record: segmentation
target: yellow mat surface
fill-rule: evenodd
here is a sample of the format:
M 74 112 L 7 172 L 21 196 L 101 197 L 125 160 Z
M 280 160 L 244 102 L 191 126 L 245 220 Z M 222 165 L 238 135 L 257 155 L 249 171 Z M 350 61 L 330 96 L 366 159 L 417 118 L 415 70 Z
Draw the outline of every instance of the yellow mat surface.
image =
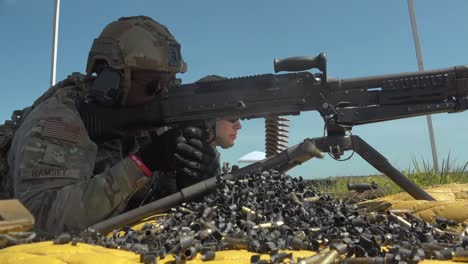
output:
M 129 264 L 140 263 L 140 256 L 135 253 L 127 251 L 114 249 L 110 249 L 100 246 L 96 246 L 80 243 L 76 246 L 69 245 L 55 245 L 50 241 L 37 243 L 20 245 L 7 248 L 0 250 L 0 264 L 7 264 L 89 264 L 93 263 L 112 264 Z M 415 200 L 408 195 L 403 193 L 373 200 L 361 203 L 370 208 L 382 208 L 384 204 L 392 209 L 408 209 L 413 210 L 414 214 L 419 216 L 428 221 L 432 222 L 436 216 L 439 216 L 454 220 L 460 223 L 468 223 L 468 184 L 453 184 L 426 189 L 437 201 L 436 202 L 420 201 Z M 250 263 L 250 257 L 257 253 L 251 253 L 244 250 L 229 250 L 225 251 L 216 252 L 215 260 L 208 263 Z M 311 256 L 316 253 L 309 251 L 285 251 L 293 253 L 294 258 Z M 158 263 L 170 263 L 175 259 L 169 255 L 163 260 L 158 259 Z M 201 255 L 197 254 L 196 258 L 187 263 L 202 263 Z M 446 261 L 434 261 L 426 260 L 419 263 L 454 263 Z M 269 255 L 262 255 L 262 259 L 270 259 Z
M 103 264 L 133 264 L 140 263 L 140 256 L 132 252 L 114 249 L 110 249 L 99 246 L 95 246 L 82 243 L 75 246 L 69 245 L 55 245 L 50 241 L 21 245 L 15 246 L 0 250 L 0 263 L 5 264 L 86 264 L 98 263 Z M 251 253 L 244 250 L 229 250 L 216 252 L 216 256 L 214 260 L 206 262 L 202 261 L 199 253 L 195 259 L 188 261 L 188 263 L 221 263 L 225 264 L 244 263 L 250 263 L 250 257 L 257 253 Z M 285 251 L 292 252 L 295 259 L 299 257 L 307 257 L 316 254 L 310 251 Z M 158 259 L 158 263 L 171 263 L 175 259 L 169 255 L 162 260 Z M 432 261 L 426 260 L 419 263 L 431 264 L 429 263 L 453 263 L 446 261 Z M 270 255 L 261 255 L 262 259 L 270 259 Z

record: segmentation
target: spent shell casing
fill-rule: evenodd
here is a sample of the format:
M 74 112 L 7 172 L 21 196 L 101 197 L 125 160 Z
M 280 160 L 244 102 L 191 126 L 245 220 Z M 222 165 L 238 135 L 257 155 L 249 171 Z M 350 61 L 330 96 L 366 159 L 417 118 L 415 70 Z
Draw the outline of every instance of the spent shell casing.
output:
M 179 242 L 181 249 L 181 250 L 185 250 L 186 249 L 190 246 L 191 246 L 194 240 L 194 237 L 192 236 L 182 236 L 181 238 L 180 236 Z
M 263 218 L 263 216 L 262 215 L 257 213 L 253 210 L 247 207 L 243 206 L 242 205 L 241 211 L 246 214 L 251 214 L 256 215 Z
M 339 260 L 339 263 L 346 264 L 386 264 L 387 261 L 385 257 L 359 257 L 355 258 L 347 258 Z
M 198 251 L 197 250 L 195 247 L 191 246 L 184 250 L 184 257 L 188 260 L 189 260 L 193 259 L 196 255 Z
M 186 213 L 189 214 L 194 214 L 195 212 L 185 207 L 182 207 L 182 206 L 178 208 L 180 212 Z
M 322 264 L 330 264 L 335 263 L 335 261 L 339 256 L 338 252 L 335 250 L 331 250 L 325 254 L 322 258 L 317 261 L 317 263 Z
M 310 203 L 315 203 L 321 200 L 323 198 L 320 196 L 312 196 L 314 197 L 309 197 L 303 198 L 304 201 Z
M 271 222 L 263 223 L 256 225 L 252 226 L 252 229 L 256 230 L 257 229 L 270 229 L 279 227 L 285 224 L 284 223 L 283 221 L 277 221 L 275 222 Z
M 199 223 L 206 229 L 208 229 L 217 230 L 217 228 L 213 223 L 207 222 L 201 219 L 200 218 Z
M 303 258 L 299 258 L 298 260 L 298 264 L 312 264 L 316 263 L 326 255 L 323 253 L 318 253 L 314 255 L 309 257 Z
M 402 217 L 393 213 L 389 211 L 387 213 L 390 219 L 394 220 L 395 221 L 403 227 L 407 229 L 410 229 L 412 226 L 412 224 L 408 221 Z
M 198 239 L 203 240 L 204 240 L 210 237 L 213 232 L 213 230 L 211 229 L 205 229 L 199 232 L 198 233 Z
M 291 201 L 295 204 L 302 206 L 302 203 L 297 196 L 295 192 L 291 192 L 290 195 Z
M 241 239 L 230 237 L 223 237 L 221 240 L 221 241 L 225 246 L 226 248 L 241 249 L 248 249 L 249 242 L 245 239 Z
M 213 251 L 209 250 L 211 251 L 206 251 L 202 253 L 201 258 L 202 261 L 207 261 L 214 260 L 215 258 L 215 251 Z
M 62 233 L 62 234 L 57 237 L 57 238 L 53 240 L 53 244 L 65 244 L 69 243 L 72 239 L 71 235 L 67 233 Z
M 212 207 L 208 207 L 206 208 L 205 208 L 203 212 L 202 217 L 206 219 L 211 216 L 213 212 L 213 208 Z
M 296 236 L 297 237 L 295 237 L 291 240 L 290 245 L 294 250 L 299 250 L 304 249 L 304 241 L 300 238 Z

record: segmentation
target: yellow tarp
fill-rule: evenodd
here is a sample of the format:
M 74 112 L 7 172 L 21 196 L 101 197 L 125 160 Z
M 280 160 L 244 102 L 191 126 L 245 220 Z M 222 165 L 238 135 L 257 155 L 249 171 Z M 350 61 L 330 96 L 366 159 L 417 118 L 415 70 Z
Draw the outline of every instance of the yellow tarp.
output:
M 37 264 L 86 264 L 90 263 L 111 264 L 131 264 L 140 263 L 140 256 L 135 253 L 127 251 L 114 249 L 110 249 L 99 246 L 94 246 L 78 242 L 77 246 L 67 245 L 55 245 L 50 241 L 16 246 L 0 250 L 0 263 L 5 264 L 16 264 L 20 263 Z M 244 250 L 229 250 L 225 251 L 216 252 L 215 260 L 208 263 L 222 263 L 226 264 L 235 263 L 250 263 L 250 257 L 257 254 L 248 252 Z M 316 254 L 310 251 L 285 251 L 292 252 L 294 257 L 306 257 Z M 169 263 L 175 259 L 169 254 L 162 260 L 158 259 L 158 263 Z M 201 255 L 197 254 L 196 258 L 188 262 L 190 263 L 204 263 L 201 259 Z M 269 255 L 262 255 L 262 259 L 270 259 Z
M 50 241 L 37 243 L 15 246 L 0 250 L 0 263 L 5 264 L 77 264 L 90 264 L 94 263 L 105 264 L 135 264 L 140 263 L 140 256 L 132 252 L 114 249 L 110 249 L 99 246 L 94 246 L 78 242 L 78 246 L 66 245 L 55 245 Z M 250 257 L 257 253 L 251 253 L 244 250 L 229 250 L 225 251 L 216 252 L 216 259 L 208 262 L 202 262 L 200 254 L 197 254 L 196 258 L 187 262 L 192 264 L 203 263 L 223 264 L 246 263 L 250 263 Z M 307 257 L 316 254 L 310 251 L 285 251 L 292 252 L 295 259 L 299 257 Z M 174 260 L 173 256 L 168 256 L 162 260 L 158 259 L 158 263 L 170 264 Z M 435 263 L 439 264 L 446 263 L 452 263 L 445 261 L 432 261 L 426 260 L 419 263 L 428 264 Z M 270 260 L 270 255 L 262 255 L 261 259 Z
M 430 223 L 434 223 L 436 216 L 453 220 L 458 223 L 463 223 L 468 224 L 468 184 L 450 184 L 426 189 L 429 194 L 437 200 L 434 201 L 415 200 L 406 193 L 401 193 L 372 200 L 360 203 L 360 207 L 366 207 L 376 211 L 386 208 L 391 209 L 404 209 L 411 210 L 413 214 L 421 218 Z

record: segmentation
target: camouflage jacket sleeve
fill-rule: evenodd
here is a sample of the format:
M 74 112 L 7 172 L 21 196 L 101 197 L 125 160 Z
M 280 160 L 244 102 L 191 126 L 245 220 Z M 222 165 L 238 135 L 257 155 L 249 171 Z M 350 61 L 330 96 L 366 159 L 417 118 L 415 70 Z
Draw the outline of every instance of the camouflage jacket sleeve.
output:
M 129 196 L 146 182 L 146 177 L 134 162 L 129 158 L 125 158 L 103 172 L 93 176 L 93 171 L 96 158 L 97 146 L 88 136 L 75 105 L 74 101 L 66 96 L 55 95 L 34 108 L 25 119 L 15 134 L 9 154 L 8 161 L 10 168 L 10 174 L 13 179 L 14 193 L 34 215 L 36 219 L 35 227 L 39 230 L 54 233 L 77 230 L 81 229 L 121 211 L 124 207 Z

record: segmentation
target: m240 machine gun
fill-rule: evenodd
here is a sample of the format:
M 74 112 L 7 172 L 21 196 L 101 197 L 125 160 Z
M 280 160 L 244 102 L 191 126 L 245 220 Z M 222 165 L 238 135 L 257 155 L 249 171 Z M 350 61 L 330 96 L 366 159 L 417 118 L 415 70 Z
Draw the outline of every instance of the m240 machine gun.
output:
M 182 126 L 190 123 L 213 128 L 217 118 L 230 117 L 238 117 L 243 119 L 260 118 L 276 115 L 297 115 L 304 111 L 318 111 L 324 119 L 327 137 L 311 138 L 276 155 L 242 168 L 224 177 L 231 177 L 256 170 L 273 169 L 285 171 L 314 157 L 320 157 L 322 152 L 330 153 L 334 158 L 339 158 L 348 150 L 354 151 L 375 168 L 386 175 L 416 199 L 434 200 L 430 195 L 411 181 L 390 164 L 387 159 L 358 136 L 348 134 L 353 126 L 390 120 L 444 112 L 450 113 L 464 111 L 468 106 L 468 66 L 459 66 L 436 70 L 344 79 L 327 78 L 326 55 L 322 53 L 315 57 L 296 57 L 273 61 L 275 72 L 286 71 L 294 73 L 280 74 L 267 74 L 216 81 L 186 84 L 161 92 L 154 101 L 146 105 L 133 108 L 118 108 L 106 107 L 90 103 L 83 103 L 80 107 L 80 113 L 91 137 L 95 140 L 116 136 L 123 130 L 137 127 Z M 159 200 L 91 226 L 95 231 L 106 232 L 114 228 L 154 214 L 163 212 L 183 202 L 189 201 L 214 189 L 217 180 L 213 177 Z M 319 69 L 318 74 L 306 71 L 314 68 Z

